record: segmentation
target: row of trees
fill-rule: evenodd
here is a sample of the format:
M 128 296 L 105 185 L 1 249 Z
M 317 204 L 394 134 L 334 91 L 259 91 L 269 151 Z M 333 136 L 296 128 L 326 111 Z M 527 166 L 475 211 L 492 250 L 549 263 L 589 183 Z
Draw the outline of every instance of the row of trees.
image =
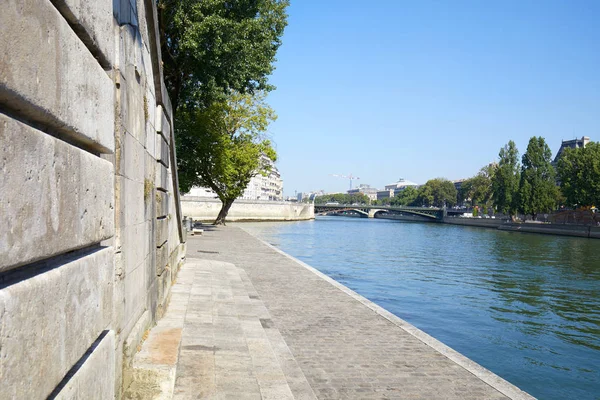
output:
M 536 219 L 538 214 L 550 212 L 561 206 L 572 208 L 600 204 L 600 144 L 592 142 L 583 148 L 567 149 L 563 152 L 555 168 L 552 162 L 552 152 L 543 137 L 532 137 L 529 141 L 526 151 L 519 161 L 519 152 L 514 142 L 510 141 L 500 150 L 498 163 L 483 167 L 477 175 L 463 182 L 458 197 L 459 202 L 469 201 L 473 206 L 492 207 L 497 211 L 509 215 L 514 215 L 518 212 L 529 215 Z
M 336 203 L 343 204 L 356 204 L 367 205 L 371 202 L 368 196 L 362 193 L 354 193 L 350 194 L 338 193 L 333 194 L 329 194 L 315 197 L 314 202 L 316 204 Z
M 215 224 L 223 224 L 234 200 L 241 195 L 254 175 L 269 173 L 270 163 L 262 163 L 262 154 L 275 162 L 276 153 L 266 133 L 270 122 L 277 116 L 265 102 L 266 93 L 274 89 L 268 82 L 268 77 L 274 70 L 273 64 L 287 20 L 288 0 L 227 1 L 223 0 L 158 0 L 159 25 L 165 82 L 173 107 L 177 151 L 180 192 L 186 193 L 194 186 L 204 186 L 213 189 L 223 204 Z

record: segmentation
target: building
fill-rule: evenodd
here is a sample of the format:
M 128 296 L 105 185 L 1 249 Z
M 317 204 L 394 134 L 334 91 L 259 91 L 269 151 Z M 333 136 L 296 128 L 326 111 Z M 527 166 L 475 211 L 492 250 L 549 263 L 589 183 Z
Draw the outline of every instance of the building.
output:
M 391 184 L 385 186 L 385 190 L 392 191 L 390 197 L 396 196 L 397 194 L 401 192 L 408 187 L 418 188 L 420 185 L 416 183 L 410 181 L 403 178 L 399 178 L 398 182 Z
M 360 184 L 358 188 L 348 190 L 346 194 L 356 194 L 361 193 L 365 195 L 372 201 L 377 199 L 378 190 L 375 188 L 371 188 L 370 185 L 366 184 Z
M 584 136 L 580 139 L 575 139 L 564 141 L 562 141 L 561 146 L 558 151 L 554 159 L 553 164 L 555 167 L 566 148 L 570 148 L 574 149 L 578 148 L 582 148 L 586 146 L 590 141 L 589 137 Z
M 250 181 L 242 196 L 240 197 L 241 199 L 256 200 L 260 200 L 283 201 L 283 182 L 279 172 L 272 160 L 263 155 L 261 161 L 270 167 L 270 172 L 265 176 L 259 174 L 253 177 Z

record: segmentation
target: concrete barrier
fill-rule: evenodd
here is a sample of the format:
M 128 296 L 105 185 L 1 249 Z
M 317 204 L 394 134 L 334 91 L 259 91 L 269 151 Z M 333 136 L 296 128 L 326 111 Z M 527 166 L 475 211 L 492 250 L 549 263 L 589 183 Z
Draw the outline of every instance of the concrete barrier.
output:
M 286 221 L 307 220 L 314 219 L 314 204 L 270 201 L 262 201 L 236 200 L 233 204 L 227 216 L 227 221 Z M 222 203 L 217 199 L 212 199 L 190 196 L 182 196 L 182 211 L 184 216 L 190 217 L 196 220 L 213 222 L 215 220 L 221 208 Z

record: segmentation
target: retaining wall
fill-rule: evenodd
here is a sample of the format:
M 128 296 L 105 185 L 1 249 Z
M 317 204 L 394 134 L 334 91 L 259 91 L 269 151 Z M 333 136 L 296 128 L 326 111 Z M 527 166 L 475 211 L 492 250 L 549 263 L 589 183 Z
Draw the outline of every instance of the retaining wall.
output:
M 231 207 L 227 217 L 227 221 L 284 221 L 307 220 L 314 219 L 314 204 L 285 202 L 265 201 L 236 200 Z M 181 202 L 183 215 L 197 220 L 211 222 L 215 220 L 221 208 L 222 203 L 217 199 L 189 196 L 183 196 Z
M 596 238 L 600 239 L 600 227 L 578 225 L 533 223 L 513 223 L 498 219 L 456 218 L 451 217 L 444 219 L 443 223 L 457 225 L 483 227 L 506 231 L 534 233 L 591 238 Z
M 163 85 L 155 3 L 151 0 L 104 0 L 83 2 L 74 0 L 5 0 L 0 15 L 0 191 L 0 354 L 0 399 L 85 398 L 120 398 L 123 387 L 128 385 L 130 360 L 145 332 L 160 317 L 168 301 L 171 284 L 185 256 L 185 234 L 181 222 L 171 106 Z

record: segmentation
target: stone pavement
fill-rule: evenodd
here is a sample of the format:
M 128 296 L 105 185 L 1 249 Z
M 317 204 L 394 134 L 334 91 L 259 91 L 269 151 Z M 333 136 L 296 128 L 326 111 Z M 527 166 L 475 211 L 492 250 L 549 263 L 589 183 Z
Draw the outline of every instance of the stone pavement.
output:
M 237 227 L 208 227 L 200 237 L 188 237 L 188 259 L 174 288 L 175 294 L 183 292 L 178 285 L 189 288 L 189 301 L 186 308 L 173 392 L 173 399 L 479 399 L 528 399 L 532 397 L 407 323 L 313 269 L 254 237 Z M 144 347 L 151 346 L 156 340 L 151 335 Z M 172 318 L 170 308 L 164 319 Z M 181 307 L 175 306 L 175 312 L 181 314 Z

